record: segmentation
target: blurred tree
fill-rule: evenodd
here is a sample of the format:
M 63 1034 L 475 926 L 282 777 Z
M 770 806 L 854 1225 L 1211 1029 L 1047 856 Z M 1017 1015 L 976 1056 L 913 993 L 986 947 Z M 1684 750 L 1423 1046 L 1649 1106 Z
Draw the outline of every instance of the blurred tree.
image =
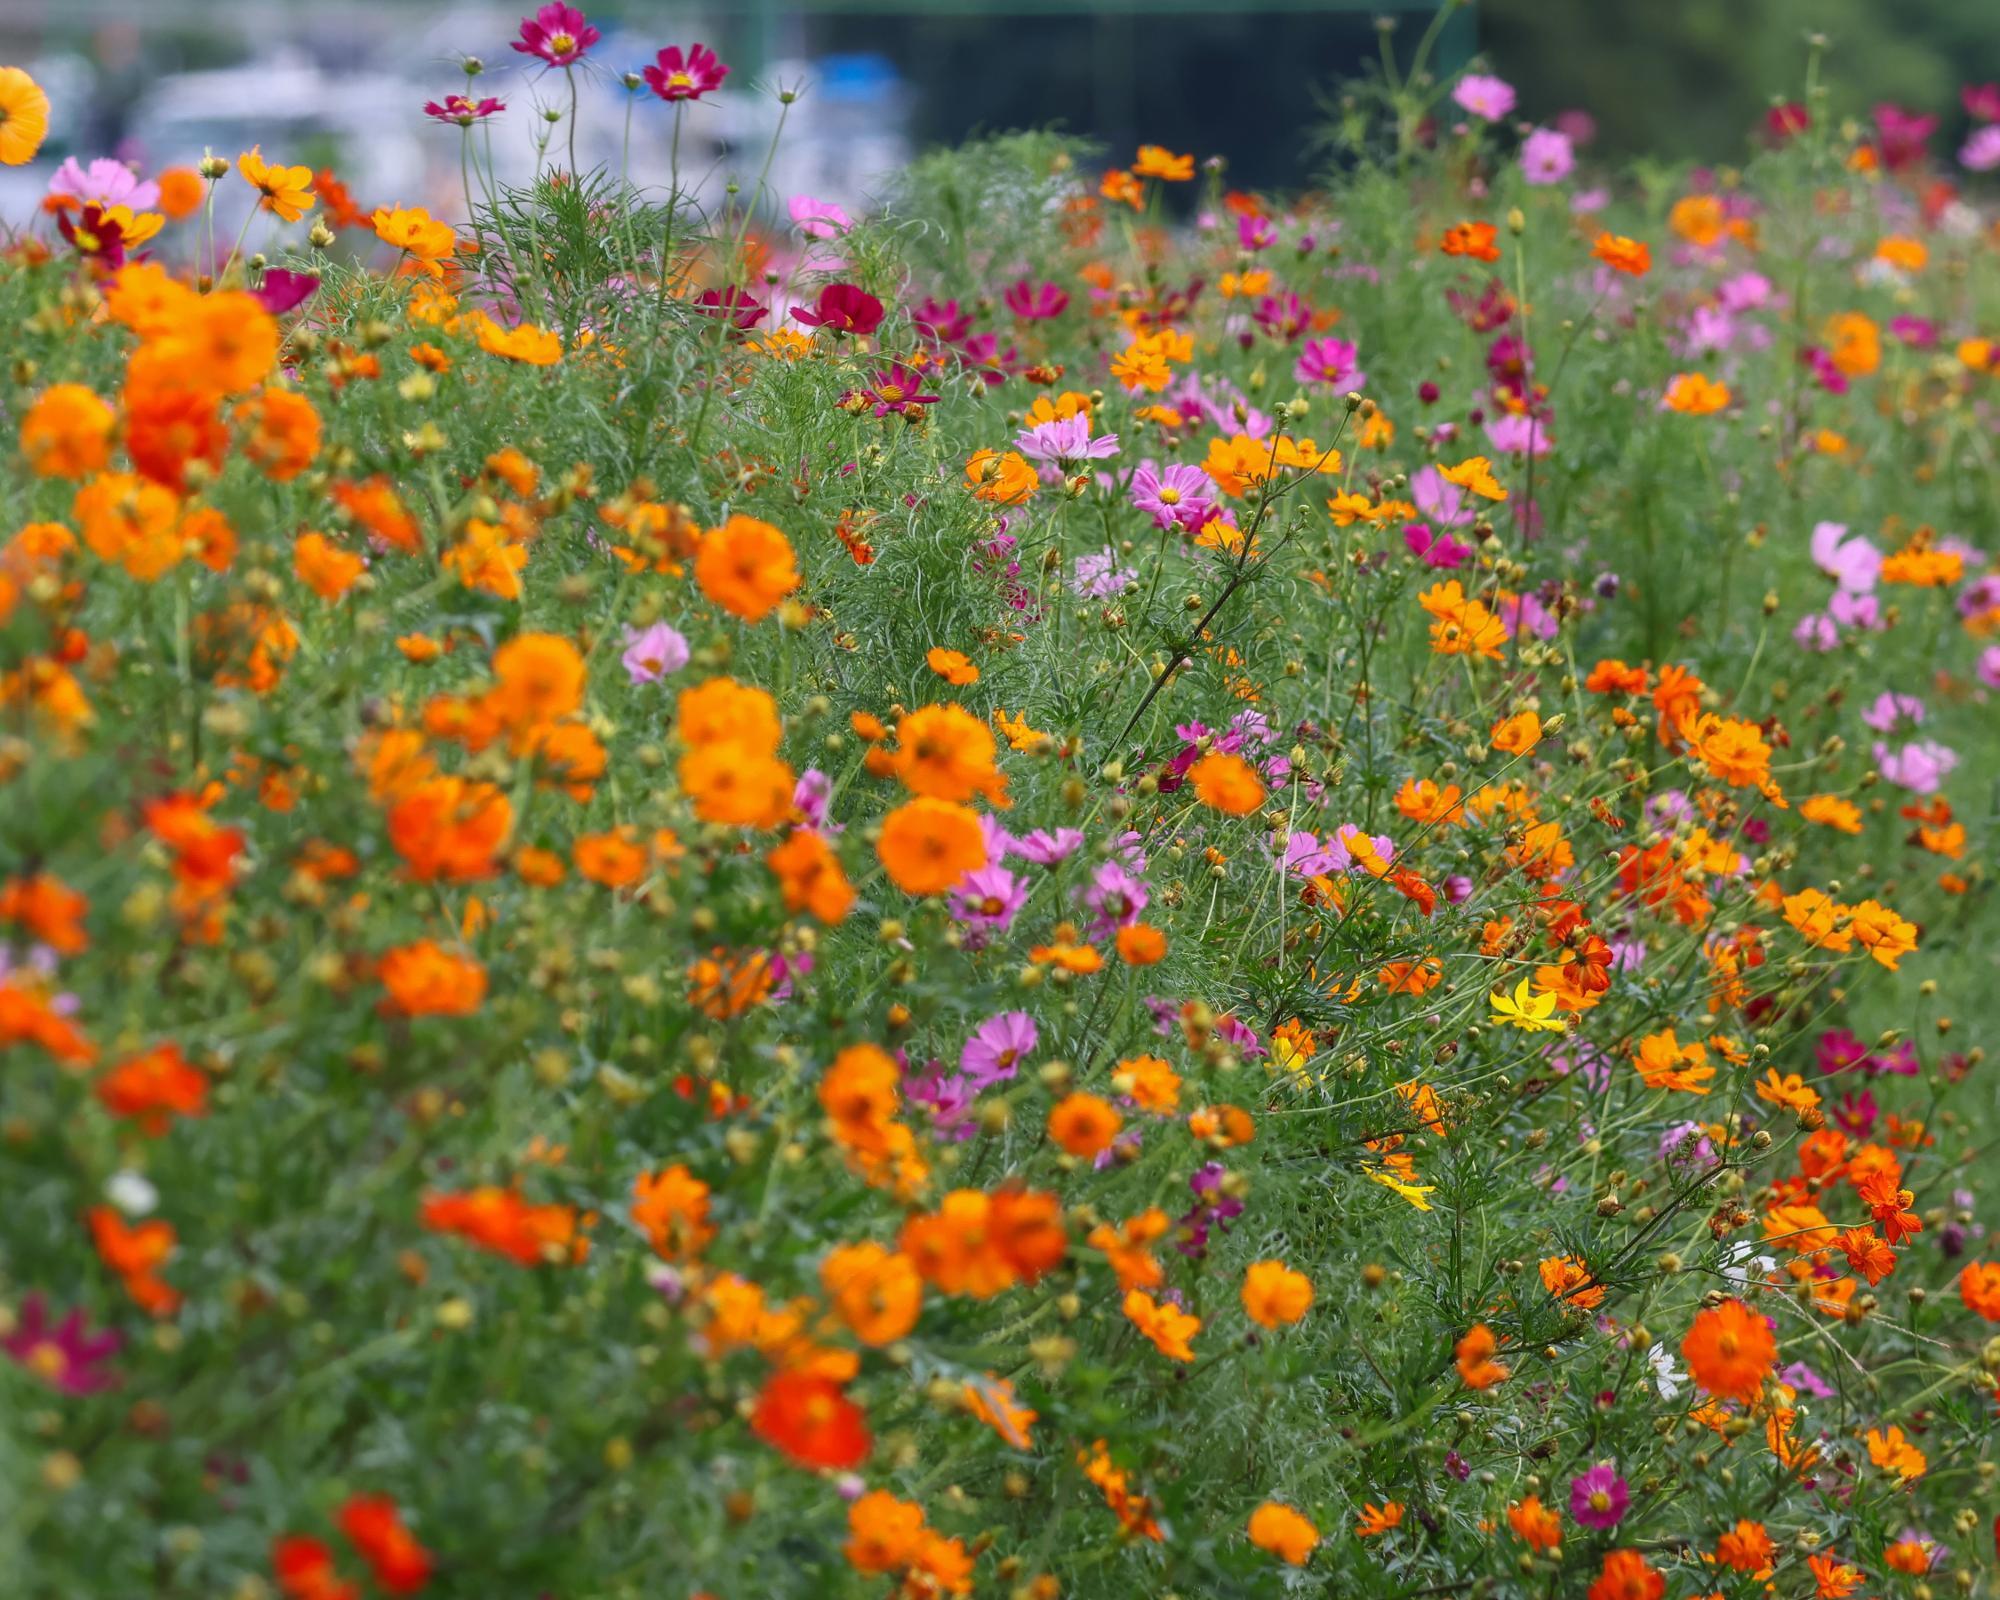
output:
M 1598 121 L 1601 151 L 1731 160 L 1743 155 L 1751 129 L 1774 99 L 1795 99 L 1802 93 L 1807 34 L 1823 33 L 1832 45 L 1825 72 L 1832 114 L 1866 116 L 1870 106 L 1885 99 L 1944 115 L 1948 131 L 1956 126 L 1956 89 L 1982 70 L 2000 70 L 2000 4 L 1993 0 L 1673 0 L 1670 4 L 1585 0 L 1479 0 L 1480 45 L 1493 67 L 1521 88 L 1523 114 L 1543 120 L 1569 107 L 1585 109 Z

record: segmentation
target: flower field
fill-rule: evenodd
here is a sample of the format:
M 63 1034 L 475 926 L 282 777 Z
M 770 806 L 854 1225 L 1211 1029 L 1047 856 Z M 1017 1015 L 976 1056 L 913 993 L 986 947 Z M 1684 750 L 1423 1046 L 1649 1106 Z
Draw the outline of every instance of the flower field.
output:
M 259 145 L 156 172 L 69 161 L 0 257 L 0 1240 L 0 1563 L 10 1595 L 221 1600 L 785 1600 L 789 1597 L 1894 1597 L 1993 1592 L 2000 1343 L 1993 857 L 2000 758 L 2000 227 L 1977 174 L 2000 165 L 2000 87 L 1922 110 L 1850 107 L 1820 53 L 1727 172 L 1596 163 L 1583 124 L 1405 48 L 1332 108 L 1322 182 L 1299 197 L 1246 194 L 1200 154 L 1019 133 L 921 157 L 868 214 L 747 184 L 704 207 L 678 162 L 680 126 L 753 86 L 705 46 L 665 48 L 625 84 L 672 106 L 673 143 L 627 142 L 623 170 L 571 171 L 573 73 L 622 71 L 579 11 L 551 3 L 486 49 L 538 74 L 534 101 L 486 94 L 478 69 L 421 109 L 461 156 L 462 207 L 438 217 Z M 48 104 L 26 73 L 0 66 L 0 160 L 32 158 Z M 540 144 L 531 190 L 491 181 L 496 139 Z

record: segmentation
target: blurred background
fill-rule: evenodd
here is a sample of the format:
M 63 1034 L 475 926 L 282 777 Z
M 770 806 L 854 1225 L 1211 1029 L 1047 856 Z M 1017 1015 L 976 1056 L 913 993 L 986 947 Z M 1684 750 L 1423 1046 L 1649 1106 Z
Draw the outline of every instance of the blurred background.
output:
M 584 8 L 604 34 L 582 74 L 579 165 L 619 167 L 628 148 L 634 178 L 660 181 L 673 113 L 619 82 L 667 43 L 710 42 L 734 68 L 728 87 L 804 85 L 771 182 L 777 190 L 858 206 L 918 149 L 983 131 L 1052 125 L 1099 140 L 1121 161 L 1142 140 L 1228 159 L 1231 182 L 1244 187 L 1297 185 L 1311 178 L 1308 136 L 1348 80 L 1379 59 L 1381 19 L 1404 60 L 1437 13 L 1433 0 L 711 0 L 598 0 Z M 30 167 L 0 170 L 0 217 L 23 219 L 63 157 L 114 154 L 152 169 L 261 144 L 266 158 L 336 169 L 364 210 L 387 199 L 458 215 L 460 129 L 425 119 L 423 103 L 467 88 L 458 63 L 473 53 L 487 65 L 473 91 L 508 103 L 491 128 L 493 161 L 503 179 L 533 172 L 540 106 L 567 107 L 566 80 L 507 47 L 529 5 L 473 0 L 0 0 L 0 62 L 28 67 L 50 93 L 56 117 L 43 155 Z M 1941 115 L 1940 150 L 1962 129 L 1958 85 L 2000 77 L 2000 0 L 1472 0 L 1442 26 L 1435 59 L 1447 71 L 1479 54 L 1520 89 L 1520 115 L 1543 122 L 1576 107 L 1593 117 L 1599 155 L 1732 160 L 1772 97 L 1798 94 L 1808 29 L 1831 37 L 1835 109 L 1860 115 L 1884 99 Z M 684 177 L 709 190 L 756 175 L 777 109 L 774 95 L 727 92 L 688 108 L 680 157 Z M 568 159 L 561 131 L 551 155 Z

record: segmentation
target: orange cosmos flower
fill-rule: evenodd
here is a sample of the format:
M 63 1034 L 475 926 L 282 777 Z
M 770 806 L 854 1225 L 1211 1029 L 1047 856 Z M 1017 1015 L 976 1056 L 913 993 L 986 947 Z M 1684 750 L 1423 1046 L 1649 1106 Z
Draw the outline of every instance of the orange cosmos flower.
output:
M 1320 1535 L 1314 1524 L 1298 1512 L 1275 1501 L 1265 1501 L 1250 1516 L 1247 1531 L 1251 1543 L 1294 1567 L 1307 1563 L 1320 1540 Z
M 1017 451 L 998 452 L 987 447 L 973 452 L 964 469 L 965 483 L 977 499 L 990 504 L 1009 505 L 1022 503 L 1033 495 L 1041 482 L 1034 469 Z
M 315 531 L 306 531 L 294 540 L 294 574 L 323 600 L 330 602 L 339 600 L 361 575 L 366 563 L 361 556 L 341 549 L 324 535 Z
M 1401 1503 L 1389 1501 L 1380 1506 L 1370 1503 L 1365 1503 L 1357 1520 L 1356 1531 L 1358 1536 L 1365 1538 L 1378 1536 L 1392 1530 L 1402 1523 L 1405 1509 Z
M 1108 1101 L 1092 1093 L 1077 1091 L 1068 1095 L 1051 1109 L 1047 1124 L 1049 1135 L 1062 1149 L 1079 1159 L 1090 1160 L 1110 1149 L 1122 1124 L 1122 1117 Z
M 33 159 L 46 136 L 49 123 L 50 105 L 46 94 L 28 73 L 17 67 L 0 65 L 0 165 L 21 166 Z
M 1546 1290 L 1554 1297 L 1578 1308 L 1589 1310 L 1602 1306 L 1607 1291 L 1594 1279 L 1585 1263 L 1576 1257 L 1558 1256 L 1544 1259 L 1538 1265 L 1539 1274 Z
M 884 820 L 876 851 L 892 882 L 905 893 L 916 895 L 940 894 L 987 862 L 987 849 L 977 814 L 967 807 L 924 796 L 891 811 Z
M 1497 261 L 1500 255 L 1495 225 L 1484 222 L 1462 221 L 1447 227 L 1440 241 L 1439 249 L 1448 256 L 1466 257 L 1486 262 Z
M 513 815 L 510 799 L 494 785 L 441 775 L 411 787 L 392 807 L 388 821 L 390 842 L 406 863 L 406 874 L 414 881 L 466 882 L 492 876 L 499 871 L 498 852 L 511 831 Z
M 562 359 L 562 344 L 558 335 L 527 322 L 505 329 L 484 314 L 474 314 L 472 321 L 475 337 L 481 349 L 488 353 L 519 364 L 542 367 L 553 366 Z
M 679 1163 L 655 1173 L 641 1173 L 634 1179 L 630 1209 L 631 1219 L 646 1235 L 652 1250 L 665 1259 L 686 1262 L 698 1258 L 716 1232 L 709 1222 L 710 1187 Z
M 722 527 L 707 530 L 696 553 L 695 576 L 705 596 L 731 614 L 748 622 L 760 621 L 802 582 L 790 543 L 780 529 L 754 518 L 733 513 Z
M 61 383 L 44 390 L 22 417 L 19 432 L 20 449 L 33 473 L 43 477 L 82 478 L 102 469 L 107 462 L 117 418 L 111 407 L 92 390 L 80 384 Z
M 177 1234 L 171 1223 L 155 1219 L 135 1225 L 129 1224 L 111 1207 L 92 1207 L 86 1216 L 96 1250 L 106 1267 L 121 1278 L 130 1297 L 148 1314 L 157 1317 L 169 1316 L 181 1305 L 181 1294 L 158 1275 L 177 1247 Z
M 981 671 L 963 653 L 933 646 L 927 653 L 926 660 L 929 669 L 953 686 L 967 686 L 979 681 Z
M 891 766 L 898 779 L 915 795 L 962 803 L 981 793 L 995 806 L 1006 806 L 1005 779 L 997 770 L 997 742 L 985 723 L 954 703 L 923 707 L 903 717 L 897 725 L 897 746 Z
M 1187 779 L 1199 801 L 1212 809 L 1234 816 L 1250 815 L 1261 807 L 1266 797 L 1266 788 L 1255 769 L 1241 757 L 1212 749 L 1188 768 Z
M 788 913 L 808 912 L 830 926 L 846 918 L 856 896 L 836 853 L 820 834 L 801 827 L 765 856 L 766 864 L 777 877 Z
M 1525 755 L 1533 750 L 1542 737 L 1542 723 L 1536 711 L 1528 710 L 1510 716 L 1495 724 L 1490 734 L 1490 742 L 1493 748 L 1509 755 Z
M 339 1527 L 371 1569 L 376 1583 L 385 1593 L 398 1595 L 419 1593 L 429 1582 L 434 1564 L 430 1554 L 403 1523 L 394 1501 L 387 1497 L 355 1493 L 343 1505 L 338 1516 Z
M 1856 1568 L 1831 1555 L 1814 1554 L 1807 1557 L 1807 1565 L 1815 1581 L 1817 1600 L 1845 1600 L 1864 1580 L 1864 1575 Z
M 158 1137 L 166 1132 L 174 1117 L 200 1117 L 206 1115 L 208 1079 L 184 1059 L 177 1045 L 169 1042 L 119 1062 L 96 1086 L 97 1097 L 114 1116 L 135 1119 L 148 1137 Z
M 1681 1348 L 1695 1385 L 1717 1398 L 1749 1402 L 1756 1399 L 1776 1360 L 1777 1344 L 1765 1319 L 1748 1308 L 1742 1301 L 1732 1298 L 1698 1312 Z
M 1455 1363 L 1462 1382 L 1470 1389 L 1483 1390 L 1505 1381 L 1511 1375 L 1508 1367 L 1492 1359 L 1498 1348 L 1497 1338 L 1484 1323 L 1474 1325 L 1454 1346 Z
M 1515 1534 L 1534 1551 L 1548 1551 L 1559 1547 L 1562 1536 L 1561 1516 L 1545 1506 L 1538 1497 L 1532 1495 L 1507 1508 L 1507 1522 Z
M 316 197 L 312 191 L 313 176 L 309 168 L 301 166 L 275 166 L 264 162 L 259 145 L 238 157 L 237 170 L 260 193 L 259 208 L 270 212 L 287 222 L 296 222 L 316 203 Z
M 1194 158 L 1191 153 L 1177 156 L 1159 145 L 1141 145 L 1131 170 L 1134 175 L 1141 178 L 1155 178 L 1165 181 L 1189 181 L 1193 178 Z
M 16 923 L 26 929 L 35 940 L 64 955 L 80 954 L 90 942 L 81 920 L 88 910 L 88 900 L 52 874 L 39 873 L 0 882 L 0 921 Z
M 1604 231 L 1598 235 L 1593 244 L 1592 253 L 1594 257 L 1615 271 L 1636 277 L 1643 276 L 1650 270 L 1651 262 L 1650 249 L 1645 243 Z
M 450 224 L 433 219 L 423 208 L 382 208 L 375 209 L 371 220 L 377 236 L 406 255 L 414 268 L 431 278 L 443 278 L 443 262 L 456 251 L 456 236 Z
M 130 576 L 143 582 L 154 581 L 178 564 L 185 552 L 176 532 L 180 507 L 174 493 L 162 486 L 127 473 L 104 473 L 94 477 L 77 492 L 71 507 L 86 544 L 100 559 L 120 565 Z
M 1268 1329 L 1299 1322 L 1313 1306 L 1315 1294 L 1311 1279 L 1277 1260 L 1262 1260 L 1249 1265 L 1240 1292 L 1240 1298 L 1246 1313 L 1253 1321 Z
M 1590 1585 L 1586 1600 L 1660 1600 L 1665 1593 L 1665 1581 L 1662 1575 L 1650 1565 L 1639 1551 L 1623 1549 L 1607 1553 L 1598 1577 Z
M 1122 1303 L 1123 1313 L 1162 1354 L 1177 1362 L 1192 1363 L 1196 1357 L 1188 1341 L 1202 1328 L 1201 1319 L 1180 1309 L 1170 1302 L 1156 1301 L 1141 1290 L 1127 1291 Z
M 1164 933 L 1146 923 L 1133 923 L 1120 927 L 1114 941 L 1118 957 L 1129 966 L 1151 966 L 1164 959 L 1167 952 L 1168 942 Z
M 831 1380 L 798 1371 L 783 1371 L 768 1379 L 756 1402 L 751 1421 L 754 1433 L 799 1465 L 816 1469 L 849 1470 L 867 1458 L 872 1442 L 862 1413 Z
M 243 401 L 235 408 L 235 420 L 249 429 L 244 439 L 244 452 L 272 481 L 287 482 L 299 476 L 317 457 L 321 439 L 321 419 L 309 400 L 292 390 L 267 389 L 253 399 Z
M 819 1280 L 837 1316 L 860 1342 L 878 1348 L 905 1337 L 917 1323 L 922 1303 L 922 1279 L 912 1259 L 872 1241 L 833 1249 L 821 1264 Z
M 385 952 L 377 970 L 390 999 L 385 1004 L 404 1016 L 444 1015 L 463 1016 L 478 1011 L 486 992 L 486 971 L 476 960 L 450 952 L 427 938 Z
M 588 1253 L 588 1244 L 579 1234 L 577 1213 L 570 1207 L 557 1204 L 531 1205 L 515 1188 L 487 1185 L 460 1192 L 427 1192 L 421 1200 L 421 1224 L 430 1231 L 456 1234 L 481 1248 L 528 1267 L 581 1261 Z
M 1733 1528 L 1720 1536 L 1714 1558 L 1719 1563 L 1737 1571 L 1757 1575 L 1768 1575 L 1777 1549 L 1762 1522 L 1739 1519 Z
M 1975 1314 L 1987 1321 L 2000 1322 L 2000 1262 L 1971 1262 L 1963 1269 L 1956 1280 L 1960 1297 L 1965 1306 Z
M 1701 372 L 1677 374 L 1669 380 L 1663 397 L 1666 408 L 1684 415 L 1699 416 L 1718 412 L 1729 406 L 1732 396 L 1727 384 L 1710 380 Z

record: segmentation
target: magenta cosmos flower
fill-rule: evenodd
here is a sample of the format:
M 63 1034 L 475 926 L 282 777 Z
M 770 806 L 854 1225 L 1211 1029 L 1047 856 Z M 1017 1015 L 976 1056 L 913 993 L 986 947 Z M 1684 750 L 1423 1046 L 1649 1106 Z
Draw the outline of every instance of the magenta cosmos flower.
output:
M 849 410 L 869 409 L 877 418 L 909 413 L 915 407 L 938 403 L 939 395 L 922 393 L 923 380 L 913 372 L 897 367 L 889 367 L 877 372 L 869 384 L 860 390 L 844 392 L 838 404 Z
M 1468 73 L 1453 89 L 1452 98 L 1462 109 L 1487 121 L 1497 121 L 1506 116 L 1514 109 L 1517 97 L 1513 87 L 1495 76 Z
M 1294 367 L 1294 377 L 1297 382 L 1324 384 L 1343 392 L 1363 388 L 1367 377 L 1357 368 L 1357 349 L 1350 341 L 1328 337 L 1307 340 Z
M 601 36 L 598 30 L 589 24 L 583 12 L 559 0 L 550 0 L 531 17 L 522 19 L 518 38 L 511 45 L 516 52 L 535 56 L 552 66 L 569 67 L 581 60 Z
M 1013 873 L 1004 867 L 989 865 L 966 875 L 950 894 L 948 904 L 953 917 L 981 932 L 1005 930 L 1027 900 L 1027 889 Z
M 690 46 L 684 56 L 679 46 L 668 46 L 657 53 L 655 64 L 644 69 L 642 77 L 656 95 L 668 103 L 696 100 L 720 87 L 731 71 L 708 46 L 698 43 Z
M 732 286 L 725 290 L 709 289 L 696 300 L 696 307 L 709 315 L 726 316 L 738 329 L 747 330 L 753 327 L 768 314 L 768 308 L 740 287 Z
M 1049 320 L 1060 316 L 1070 302 L 1070 296 L 1056 284 L 1047 281 L 1035 286 L 1024 278 L 1008 286 L 1003 295 L 1004 303 L 1014 315 L 1024 320 Z
M 823 286 L 813 309 L 793 309 L 792 318 L 808 326 L 861 335 L 872 333 L 880 326 L 884 316 L 884 306 L 879 299 L 852 284 L 836 283 Z
M 626 629 L 627 646 L 620 659 L 632 684 L 658 682 L 665 676 L 685 666 L 690 658 L 690 646 L 682 634 L 663 622 L 657 622 L 643 630 Z
M 449 94 L 441 101 L 428 101 L 423 108 L 426 115 L 435 120 L 468 128 L 504 110 L 506 105 L 498 99 L 489 97 L 475 102 L 463 94 Z
M 1160 470 L 1151 463 L 1143 463 L 1135 471 L 1130 490 L 1130 498 L 1135 508 L 1151 516 L 1156 526 L 1163 530 L 1177 525 L 1191 531 L 1200 528 L 1214 509 L 1211 480 L 1197 467 L 1184 463 L 1173 463 Z
M 1034 1019 L 1024 1012 L 1014 1011 L 997 1014 L 982 1021 L 968 1040 L 961 1055 L 961 1070 L 978 1089 L 1015 1078 L 1024 1057 L 1037 1046 L 1039 1035 Z
M 59 1326 L 51 1326 L 46 1301 L 38 1292 L 24 1300 L 17 1326 L 0 1344 L 0 1349 L 17 1364 L 62 1394 L 79 1396 L 100 1392 L 113 1386 L 117 1376 L 106 1364 L 120 1347 L 120 1335 L 112 1331 L 90 1333 L 82 1309 L 72 1310 Z
M 1598 1464 L 1571 1481 L 1570 1508 L 1573 1516 L 1580 1525 L 1597 1529 L 1610 1529 L 1621 1520 L 1629 1505 L 1629 1492 L 1626 1482 L 1617 1472 L 1614 1463 Z

